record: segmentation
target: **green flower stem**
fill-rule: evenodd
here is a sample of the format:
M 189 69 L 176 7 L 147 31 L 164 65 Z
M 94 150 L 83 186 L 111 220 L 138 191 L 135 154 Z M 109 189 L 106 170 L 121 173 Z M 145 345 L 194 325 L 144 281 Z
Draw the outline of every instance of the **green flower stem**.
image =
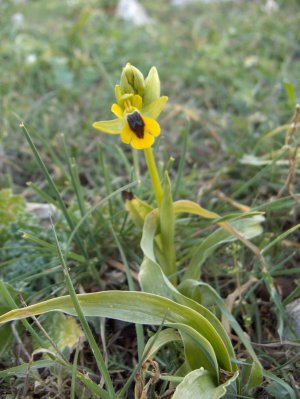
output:
M 153 153 L 152 148 L 146 148 L 145 150 L 144 148 L 144 153 L 147 165 L 151 179 L 152 184 L 155 194 L 158 207 L 162 206 L 161 205 L 163 192 L 156 164 Z

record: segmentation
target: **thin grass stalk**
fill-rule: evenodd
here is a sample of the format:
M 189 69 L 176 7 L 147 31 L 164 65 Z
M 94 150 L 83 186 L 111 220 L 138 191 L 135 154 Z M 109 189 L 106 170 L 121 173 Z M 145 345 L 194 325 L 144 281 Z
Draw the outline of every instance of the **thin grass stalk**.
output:
M 104 181 L 106 193 L 107 197 L 112 191 L 111 182 L 106 165 L 103 149 L 104 148 L 100 147 L 99 156 L 99 158 L 100 166 L 103 172 Z M 109 208 L 110 218 L 112 218 L 114 213 L 113 210 L 112 202 L 110 200 L 109 202 Z
M 63 213 L 66 220 L 72 232 L 75 226 L 68 212 L 64 202 L 54 182 L 43 161 L 27 129 L 23 123 L 21 123 L 20 126 L 27 141 L 30 146 L 33 153 L 38 164 L 52 191 L 55 196 L 60 208 Z M 84 256 L 88 260 L 88 255 L 85 248 L 80 236 L 76 233 L 75 237 L 77 244 L 80 248 Z
M 101 394 L 101 398 L 106 399 L 110 399 L 106 391 L 97 386 L 78 371 L 72 367 L 72 373 L 76 373 L 77 377 L 92 391 L 97 387 L 97 395 Z M 11 307 L 13 309 L 17 309 L 18 307 L 16 303 L 12 297 L 4 282 L 0 280 L 0 291 L 4 298 Z M 34 337 L 41 347 L 44 347 L 44 342 L 28 321 L 25 319 L 21 321 L 27 331 Z M 70 365 L 63 360 L 65 359 L 59 359 L 54 357 L 55 361 L 64 366 L 65 367 L 70 369 Z
M 109 225 L 110 230 L 113 236 L 119 251 L 123 263 L 125 267 L 125 271 L 129 289 L 131 291 L 135 291 L 135 287 L 131 272 L 125 253 L 121 244 L 112 226 L 113 225 Z M 135 324 L 135 326 L 137 337 L 137 342 L 138 356 L 139 360 L 141 360 L 145 345 L 144 337 L 144 333 L 143 326 L 139 324 Z
M 176 178 L 174 186 L 173 194 L 173 198 L 175 199 L 177 195 L 178 191 L 181 181 L 183 173 L 186 157 L 187 148 L 188 136 L 190 124 L 189 124 L 184 128 L 182 130 L 182 141 L 183 139 L 182 146 L 182 150 L 178 167 L 178 169 L 176 174 Z
M 123 191 L 128 189 L 136 185 L 138 183 L 135 181 L 133 182 L 128 184 L 116 190 L 101 200 L 91 208 L 89 210 L 82 219 L 78 222 L 70 236 L 67 243 L 65 253 L 67 253 L 67 251 L 76 233 L 81 226 L 93 212 L 114 196 L 122 192 Z
M 75 399 L 76 378 L 76 374 L 78 361 L 78 357 L 80 348 L 79 345 L 78 345 L 75 352 L 73 363 L 72 371 L 71 386 L 70 399 Z
M 69 153 L 66 144 L 65 139 L 63 134 L 62 139 L 65 156 L 69 172 L 72 185 L 76 196 L 80 211 L 82 217 L 84 217 L 86 213 L 86 209 L 82 192 L 82 190 L 75 161 L 74 159 L 70 161 Z M 94 248 L 97 253 L 98 259 L 101 259 L 100 253 L 93 233 L 87 220 L 86 219 L 87 230 L 88 228 L 88 233 Z M 102 285 L 100 277 L 98 272 L 93 262 L 90 262 L 88 266 L 90 274 L 92 277 L 96 278 L 100 286 Z
M 23 238 L 36 244 L 43 248 L 47 249 L 48 251 L 53 253 L 54 252 L 56 251 L 56 246 L 53 244 L 34 236 L 30 234 L 25 232 L 24 234 L 23 232 Z M 83 263 L 85 262 L 85 258 L 81 255 L 79 255 L 73 252 L 68 252 L 68 257 L 73 260 L 80 262 L 78 263 Z
M 71 182 L 76 196 L 80 211 L 82 217 L 85 215 L 86 211 L 85 205 L 80 182 L 77 169 L 76 167 L 76 163 L 74 158 L 71 159 L 70 156 L 66 143 L 64 134 L 61 135 L 62 139 L 63 147 L 69 173 Z
M 17 309 L 18 307 L 17 303 L 14 300 L 12 296 L 7 288 L 5 284 L 1 279 L 0 281 L 0 291 L 2 295 L 12 309 Z M 40 336 L 37 333 L 26 319 L 25 319 L 21 321 L 26 330 L 29 331 L 32 336 L 36 339 L 40 346 L 44 347 L 44 342 Z
M 35 184 L 31 182 L 28 182 L 27 185 L 29 187 L 35 191 L 38 195 L 48 203 L 53 205 L 57 208 L 59 208 L 59 204 L 49 195 L 44 191 L 41 189 Z
M 113 153 L 112 153 L 118 160 L 122 160 L 123 161 L 127 171 L 127 175 L 130 176 L 132 173 L 132 164 L 129 162 L 127 157 L 122 148 L 118 145 L 115 145 L 111 148 L 107 147 L 109 151 L 113 150 Z
M 278 156 L 273 159 L 272 158 L 272 163 L 271 163 L 258 172 L 256 175 L 249 179 L 243 184 L 233 193 L 232 193 L 230 197 L 233 200 L 240 196 L 244 191 L 248 189 L 249 186 L 253 186 L 256 181 L 262 181 L 262 177 L 266 174 L 276 166 L 276 162 L 282 157 L 282 154 L 279 154 Z
M 85 334 L 95 358 L 99 371 L 103 377 L 106 385 L 109 396 L 111 399 L 116 397 L 116 396 L 109 373 L 105 365 L 105 362 L 99 348 L 97 344 L 87 321 L 82 310 L 76 295 L 76 293 L 66 264 L 60 247 L 55 229 L 53 224 L 53 231 L 57 248 L 57 253 L 62 266 L 65 277 L 66 284 L 73 304 Z
M 48 151 L 54 164 L 58 166 L 62 172 L 63 175 L 67 175 L 67 172 L 65 166 L 58 156 L 56 152 L 54 151 L 53 146 L 52 146 L 50 141 L 45 139 L 42 135 L 38 138 L 40 139 L 44 149 L 44 146 Z
M 139 360 L 139 361 L 137 365 L 134 369 L 123 387 L 119 392 L 117 396 L 117 399 L 122 399 L 124 395 L 128 392 L 129 388 L 137 373 L 141 368 L 145 360 L 147 359 L 148 355 L 156 340 L 154 339 L 152 343 L 149 347 L 146 353 L 145 352 Z M 165 321 L 165 320 L 167 316 L 167 311 L 156 333 L 157 335 L 156 334 L 157 338 L 164 325 Z
M 79 204 L 82 217 L 84 217 L 87 212 L 82 192 L 82 188 L 80 183 L 78 171 L 77 166 L 75 160 L 71 160 L 70 170 L 72 178 L 72 181 L 74 178 L 74 187 L 77 198 Z M 87 225 L 90 238 L 92 242 L 94 248 L 97 254 L 97 257 L 99 260 L 103 258 L 99 250 L 99 246 L 96 241 L 94 232 L 90 226 L 90 224 Z

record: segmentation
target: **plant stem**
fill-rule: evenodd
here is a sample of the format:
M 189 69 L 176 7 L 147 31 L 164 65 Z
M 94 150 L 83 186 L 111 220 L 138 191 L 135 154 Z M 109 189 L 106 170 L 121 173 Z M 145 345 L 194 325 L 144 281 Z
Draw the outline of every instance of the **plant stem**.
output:
M 154 190 L 157 203 L 158 207 L 160 207 L 162 199 L 162 193 L 163 193 L 161 184 L 160 179 L 156 165 L 156 164 L 152 150 L 152 148 L 146 148 L 145 150 L 144 148 L 144 153 L 147 165 L 151 179 L 152 185 Z

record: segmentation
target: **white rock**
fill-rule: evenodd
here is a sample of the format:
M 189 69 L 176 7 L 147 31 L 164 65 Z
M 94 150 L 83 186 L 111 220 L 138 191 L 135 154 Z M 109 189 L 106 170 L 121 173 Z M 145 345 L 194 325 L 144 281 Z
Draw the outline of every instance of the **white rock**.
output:
M 27 65 L 31 65 L 35 64 L 37 60 L 37 56 L 35 54 L 31 53 L 27 55 L 25 61 L 25 62 Z
M 287 305 L 286 307 L 286 311 L 292 326 L 297 336 L 300 337 L 300 299 L 297 299 Z M 288 337 L 289 339 L 289 335 L 288 333 Z
M 50 204 L 36 203 L 26 203 L 26 210 L 31 213 L 35 214 L 37 218 L 41 221 L 49 221 L 51 216 L 52 217 L 56 214 L 57 210 L 57 209 L 54 205 Z
M 174 6 L 182 6 L 186 4 L 187 2 L 187 0 L 170 0 L 171 5 Z
M 279 10 L 279 6 L 275 0 L 267 0 L 266 5 L 265 3 L 264 9 L 267 13 L 272 14 L 270 13 L 277 12 Z
M 119 2 L 116 11 L 116 15 L 125 20 L 126 21 L 130 22 L 137 26 L 140 26 L 151 23 L 151 19 L 150 18 L 141 4 L 136 0 L 119 0 Z
M 11 18 L 12 22 L 15 27 L 19 27 L 23 25 L 24 23 L 24 16 L 23 14 L 18 12 L 18 13 L 13 14 Z

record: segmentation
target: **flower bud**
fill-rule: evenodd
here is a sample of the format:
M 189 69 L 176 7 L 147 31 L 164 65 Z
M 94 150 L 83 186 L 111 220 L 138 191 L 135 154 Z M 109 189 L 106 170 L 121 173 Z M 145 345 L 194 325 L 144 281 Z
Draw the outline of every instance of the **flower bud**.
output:
M 143 99 L 143 105 L 146 106 L 156 100 L 160 97 L 160 81 L 158 73 L 156 68 L 152 67 L 149 72 L 147 77 L 145 80 L 145 89 Z
M 125 67 L 123 69 L 121 76 L 120 85 L 123 91 L 123 93 L 129 93 L 138 94 L 143 97 L 145 87 L 145 83 L 143 74 L 135 67 L 133 66 L 129 63 L 127 63 Z
M 128 212 L 134 224 L 138 227 L 142 228 L 144 224 L 145 219 L 148 213 L 152 211 L 152 209 L 150 205 L 136 197 L 132 194 L 127 192 L 122 192 L 123 199 L 125 203 L 125 208 Z

